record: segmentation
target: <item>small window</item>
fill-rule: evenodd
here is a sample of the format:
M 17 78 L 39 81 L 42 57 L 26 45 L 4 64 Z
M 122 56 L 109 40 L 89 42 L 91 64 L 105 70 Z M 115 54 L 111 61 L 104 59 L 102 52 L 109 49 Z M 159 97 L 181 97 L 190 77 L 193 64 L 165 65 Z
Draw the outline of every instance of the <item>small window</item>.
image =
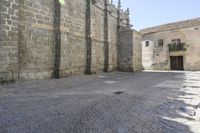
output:
M 146 41 L 145 44 L 146 47 L 149 47 L 149 41 Z
M 159 39 L 158 41 L 158 45 L 159 47 L 163 47 L 164 41 L 163 43 L 163 39 Z
M 179 40 L 181 39 L 174 39 L 173 41 L 172 39 L 172 44 L 175 45 L 179 45 L 181 41 Z

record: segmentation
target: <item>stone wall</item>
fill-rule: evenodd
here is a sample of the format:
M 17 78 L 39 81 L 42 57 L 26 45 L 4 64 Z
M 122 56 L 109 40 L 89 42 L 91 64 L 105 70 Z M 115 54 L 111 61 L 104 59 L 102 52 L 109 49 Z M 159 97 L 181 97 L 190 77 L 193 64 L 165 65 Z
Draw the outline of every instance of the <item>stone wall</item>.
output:
M 105 40 L 104 35 L 107 33 L 104 30 L 106 24 L 105 19 L 105 12 L 104 14 L 105 5 L 104 0 L 99 0 L 97 3 L 93 4 L 91 4 L 91 41 L 92 47 L 91 45 L 92 51 L 92 58 L 91 62 L 92 66 L 92 73 L 100 72 L 104 71 L 105 55 L 105 46 L 106 48 L 104 41 L 106 41 L 108 40 Z
M 46 1 L 42 0 L 33 1 L 27 0 L 21 0 L 19 4 L 19 39 L 18 45 L 19 55 L 19 72 L 18 70 L 20 80 L 39 79 L 49 78 L 52 77 L 54 58 L 54 8 L 55 10 L 54 4 L 54 0 L 50 0 Z
M 109 63 L 108 69 L 111 70 L 117 70 L 117 65 L 118 49 L 118 9 L 117 11 L 114 5 L 110 5 L 108 9 L 108 29 L 112 29 L 113 30 L 108 30 L 108 44 L 110 53 L 109 55 L 109 59 L 108 63 Z
M 0 24 L 0 70 L 0 82 L 7 81 L 20 81 L 36 79 L 40 79 L 57 78 L 80 74 L 90 74 L 104 71 L 107 72 L 117 70 L 119 62 L 119 27 L 130 29 L 129 12 L 128 10 L 124 11 L 120 8 L 120 3 L 118 3 L 118 8 L 107 0 L 65 0 L 65 5 L 60 5 L 57 0 L 36 0 L 38 1 L 30 0 L 0 0 L 0 13 L 1 17 Z M 130 36 L 132 41 L 133 44 L 133 36 Z M 120 37 L 124 42 L 127 40 Z
M 128 29 L 124 28 L 122 28 L 120 29 L 120 33 L 119 37 L 120 35 L 119 50 L 119 66 L 118 66 L 120 71 L 126 71 L 133 72 L 133 30 Z
M 122 71 L 137 72 L 142 70 L 143 69 L 142 62 L 142 43 L 141 45 L 142 36 L 139 32 L 129 29 L 120 27 L 120 35 L 119 52 L 119 70 Z
M 136 72 L 141 71 L 143 69 L 142 60 L 142 34 L 134 30 L 133 33 L 133 71 Z
M 86 38 L 85 40 L 86 32 L 85 34 L 86 26 L 86 1 L 75 0 L 71 1 L 72 0 L 67 0 L 65 5 L 59 7 L 61 8 L 60 13 L 60 30 L 61 34 L 60 53 L 60 65 L 59 72 L 59 76 L 62 77 L 79 74 L 84 74 L 86 69 Z
M 19 36 L 18 38 L 19 20 L 19 1 L 17 0 L 1 0 L 0 3 L 0 82 L 10 81 L 14 81 L 18 80 L 18 44 Z

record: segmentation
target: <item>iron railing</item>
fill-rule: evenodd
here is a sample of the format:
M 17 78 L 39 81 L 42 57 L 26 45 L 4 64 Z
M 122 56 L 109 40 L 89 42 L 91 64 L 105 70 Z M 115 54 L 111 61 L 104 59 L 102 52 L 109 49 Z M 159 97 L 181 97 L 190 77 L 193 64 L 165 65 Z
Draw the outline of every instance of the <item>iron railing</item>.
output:
M 171 52 L 176 51 L 185 51 L 185 43 L 181 43 L 177 44 L 168 44 L 169 48 L 170 53 Z

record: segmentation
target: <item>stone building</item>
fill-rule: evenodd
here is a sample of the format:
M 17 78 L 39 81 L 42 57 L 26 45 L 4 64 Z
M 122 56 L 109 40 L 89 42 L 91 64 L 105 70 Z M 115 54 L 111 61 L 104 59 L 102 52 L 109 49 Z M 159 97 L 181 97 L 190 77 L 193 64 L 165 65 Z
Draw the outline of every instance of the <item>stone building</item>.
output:
M 200 18 L 196 18 L 196 19 L 187 20 L 173 23 L 166 24 L 141 30 L 140 32 L 143 34 L 142 43 L 142 47 L 143 65 L 145 69 L 154 70 L 192 70 L 190 71 L 196 70 L 200 70 L 200 51 L 199 53 L 200 45 Z
M 107 72 L 119 70 L 130 71 L 132 72 L 141 70 L 142 66 L 140 54 L 141 54 L 141 44 L 140 46 L 141 35 L 131 28 L 129 17 L 129 10 L 122 10 L 120 0 L 117 7 L 111 2 L 107 0 L 65 0 L 66 5 L 60 5 L 57 0 L 0 0 L 0 82 L 29 80 L 38 79 L 58 78 L 72 75 L 85 74 L 91 74 L 99 72 Z M 126 32 L 126 36 L 122 34 Z

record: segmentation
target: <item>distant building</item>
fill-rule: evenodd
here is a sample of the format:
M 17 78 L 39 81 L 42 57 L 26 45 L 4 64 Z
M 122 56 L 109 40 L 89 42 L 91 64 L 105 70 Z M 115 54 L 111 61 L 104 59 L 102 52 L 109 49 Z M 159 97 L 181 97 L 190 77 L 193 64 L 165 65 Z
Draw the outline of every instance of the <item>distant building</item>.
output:
M 142 47 L 143 65 L 145 69 L 156 70 L 200 70 L 200 18 L 196 18 L 198 19 L 194 19 L 188 20 L 172 23 L 162 25 L 145 29 L 143 29 L 140 31 L 143 35 L 142 42 Z

